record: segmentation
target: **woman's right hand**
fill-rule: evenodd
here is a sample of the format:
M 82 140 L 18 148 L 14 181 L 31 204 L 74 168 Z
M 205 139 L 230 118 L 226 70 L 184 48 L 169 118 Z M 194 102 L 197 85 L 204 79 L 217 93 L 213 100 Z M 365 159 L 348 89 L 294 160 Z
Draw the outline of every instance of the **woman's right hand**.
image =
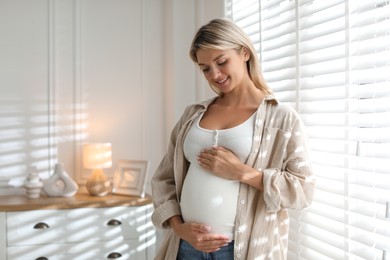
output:
M 170 224 L 174 231 L 179 237 L 192 245 L 196 249 L 208 253 L 212 252 L 217 251 L 222 247 L 227 245 L 231 240 L 230 238 L 224 235 L 209 233 L 211 228 L 207 225 L 196 223 L 183 223 L 183 222 L 180 216 L 175 216 L 170 219 Z

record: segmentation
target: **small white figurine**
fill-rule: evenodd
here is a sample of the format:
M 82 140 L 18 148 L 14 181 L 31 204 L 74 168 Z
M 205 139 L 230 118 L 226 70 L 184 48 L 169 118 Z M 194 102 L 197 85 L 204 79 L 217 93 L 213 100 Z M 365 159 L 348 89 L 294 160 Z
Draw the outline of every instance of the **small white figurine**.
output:
M 37 168 L 36 167 L 32 167 L 32 168 L 24 183 L 24 187 L 26 188 L 26 196 L 31 199 L 36 199 L 40 197 L 40 193 L 44 185 L 39 176 L 37 172 Z

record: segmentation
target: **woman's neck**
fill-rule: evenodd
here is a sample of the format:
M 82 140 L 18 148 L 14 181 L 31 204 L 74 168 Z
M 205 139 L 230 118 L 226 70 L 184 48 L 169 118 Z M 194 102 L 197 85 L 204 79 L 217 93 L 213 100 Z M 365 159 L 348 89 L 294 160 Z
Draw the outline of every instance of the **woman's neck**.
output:
M 262 101 L 264 99 L 265 95 L 261 90 L 257 88 L 253 85 L 253 86 L 244 87 L 244 88 L 237 89 L 237 91 L 232 91 L 228 93 L 225 93 L 219 97 L 216 101 L 219 105 L 229 107 L 235 108 L 239 108 L 258 107 Z

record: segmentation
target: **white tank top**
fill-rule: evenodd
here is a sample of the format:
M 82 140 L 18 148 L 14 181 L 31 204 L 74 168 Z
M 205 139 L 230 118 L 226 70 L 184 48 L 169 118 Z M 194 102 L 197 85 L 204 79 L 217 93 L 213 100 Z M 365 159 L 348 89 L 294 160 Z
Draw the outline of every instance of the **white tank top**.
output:
M 184 153 L 187 160 L 191 163 L 186 177 L 183 186 L 180 202 L 183 220 L 186 222 L 193 222 L 205 224 L 211 226 L 211 233 L 228 235 L 231 239 L 234 239 L 234 226 L 236 211 L 236 207 L 239 191 L 239 181 L 226 179 L 216 176 L 200 167 L 197 161 L 197 156 L 201 150 L 215 146 L 222 146 L 230 150 L 236 154 L 241 162 L 245 163 L 251 150 L 254 125 L 256 112 L 248 120 L 241 124 L 230 129 L 216 130 L 209 130 L 200 127 L 199 122 L 203 115 L 202 113 L 192 126 L 187 135 L 184 142 Z

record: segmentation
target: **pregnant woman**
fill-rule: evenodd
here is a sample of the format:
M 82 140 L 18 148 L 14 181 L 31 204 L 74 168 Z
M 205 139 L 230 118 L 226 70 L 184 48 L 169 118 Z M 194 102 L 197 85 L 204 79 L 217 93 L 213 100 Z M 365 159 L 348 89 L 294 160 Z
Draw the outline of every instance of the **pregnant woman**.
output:
M 188 106 L 172 131 L 168 149 L 152 179 L 152 196 L 155 209 L 152 216 L 152 220 L 155 226 L 166 230 L 164 238 L 156 255 L 156 259 L 222 259 L 286 259 L 289 225 L 287 208 L 302 209 L 311 204 L 315 183 L 310 165 L 303 126 L 299 117 L 293 108 L 276 101 L 261 74 L 257 54 L 248 36 L 234 23 L 225 19 L 214 19 L 199 29 L 193 40 L 190 50 L 190 57 L 200 69 L 211 87 L 217 95 L 210 99 Z

